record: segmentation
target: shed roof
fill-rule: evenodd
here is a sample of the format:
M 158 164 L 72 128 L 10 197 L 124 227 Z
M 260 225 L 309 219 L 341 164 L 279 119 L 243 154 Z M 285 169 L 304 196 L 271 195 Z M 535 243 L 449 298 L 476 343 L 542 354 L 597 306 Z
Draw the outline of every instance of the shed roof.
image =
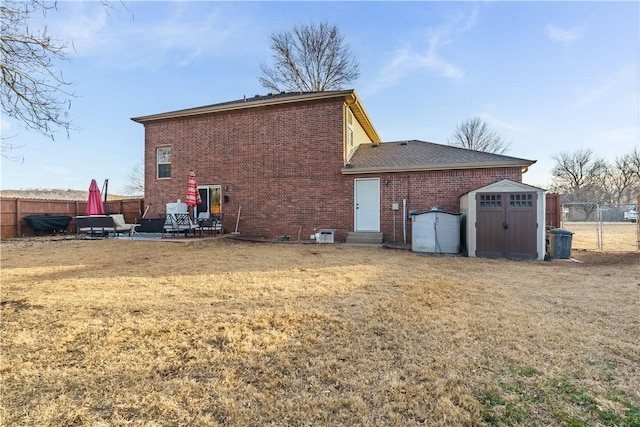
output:
M 502 179 L 502 180 L 470 190 L 467 194 L 478 192 L 499 192 L 522 191 L 527 191 L 546 192 L 546 190 L 532 185 L 507 179 Z
M 507 167 L 520 167 L 526 169 L 537 161 L 466 149 L 424 141 L 413 140 L 408 141 L 385 142 L 378 144 L 361 144 L 357 149 L 347 165 L 342 170 L 343 174 L 419 171 L 459 169 L 469 169 Z
M 349 107 L 368 135 L 373 142 L 380 142 L 380 138 L 359 99 L 354 89 L 344 90 L 312 92 L 291 92 L 271 93 L 267 95 L 257 95 L 236 100 L 198 107 L 130 118 L 131 120 L 143 124 L 161 120 L 190 117 L 209 114 L 261 107 L 334 99 L 342 98 Z

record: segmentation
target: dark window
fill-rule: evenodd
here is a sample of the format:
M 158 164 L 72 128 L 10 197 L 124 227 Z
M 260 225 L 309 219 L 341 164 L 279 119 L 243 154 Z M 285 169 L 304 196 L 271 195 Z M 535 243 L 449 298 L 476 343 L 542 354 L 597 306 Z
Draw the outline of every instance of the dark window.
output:
M 532 207 L 532 194 L 511 194 L 509 204 L 510 202 L 510 207 Z
M 489 194 L 487 195 L 480 195 L 480 206 L 483 207 L 501 207 L 501 195 L 499 194 Z

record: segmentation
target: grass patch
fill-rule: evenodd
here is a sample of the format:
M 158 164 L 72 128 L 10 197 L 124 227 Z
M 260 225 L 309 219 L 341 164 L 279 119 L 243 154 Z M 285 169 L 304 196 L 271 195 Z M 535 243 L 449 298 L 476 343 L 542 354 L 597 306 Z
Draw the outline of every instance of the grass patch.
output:
M 476 396 L 482 405 L 483 421 L 490 425 L 504 425 L 511 426 L 520 425 L 525 421 L 530 425 L 565 425 L 575 427 L 586 427 L 594 425 L 635 427 L 640 426 L 640 405 L 628 395 L 624 396 L 611 390 L 605 395 L 599 394 L 596 390 L 581 386 L 579 378 L 570 379 L 565 377 L 547 379 L 543 378 L 531 379 L 540 375 L 536 369 L 528 367 L 521 368 L 511 366 L 506 371 L 505 378 L 500 382 L 500 390 L 485 391 Z M 606 365 L 601 371 L 609 371 Z M 610 377 L 610 372 L 602 374 Z

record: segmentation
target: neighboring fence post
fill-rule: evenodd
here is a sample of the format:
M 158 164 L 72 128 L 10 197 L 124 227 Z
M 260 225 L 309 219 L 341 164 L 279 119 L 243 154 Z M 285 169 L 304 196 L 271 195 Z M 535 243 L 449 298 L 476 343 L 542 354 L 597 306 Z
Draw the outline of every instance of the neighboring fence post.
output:
M 596 204 L 596 221 L 597 225 L 598 245 L 598 249 L 599 251 L 603 251 L 603 223 L 600 208 L 600 204 Z
M 639 250 L 640 252 L 640 219 L 636 219 L 636 236 L 637 250 Z M 636 200 L 636 210 L 637 212 L 639 208 L 640 210 L 640 194 L 638 194 Z

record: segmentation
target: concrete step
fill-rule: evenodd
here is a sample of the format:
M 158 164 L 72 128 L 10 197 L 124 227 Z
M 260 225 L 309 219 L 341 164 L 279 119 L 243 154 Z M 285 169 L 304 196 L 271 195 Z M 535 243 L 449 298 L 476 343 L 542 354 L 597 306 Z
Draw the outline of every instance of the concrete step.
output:
M 381 244 L 383 240 L 383 232 L 349 232 L 345 243 L 352 244 Z

